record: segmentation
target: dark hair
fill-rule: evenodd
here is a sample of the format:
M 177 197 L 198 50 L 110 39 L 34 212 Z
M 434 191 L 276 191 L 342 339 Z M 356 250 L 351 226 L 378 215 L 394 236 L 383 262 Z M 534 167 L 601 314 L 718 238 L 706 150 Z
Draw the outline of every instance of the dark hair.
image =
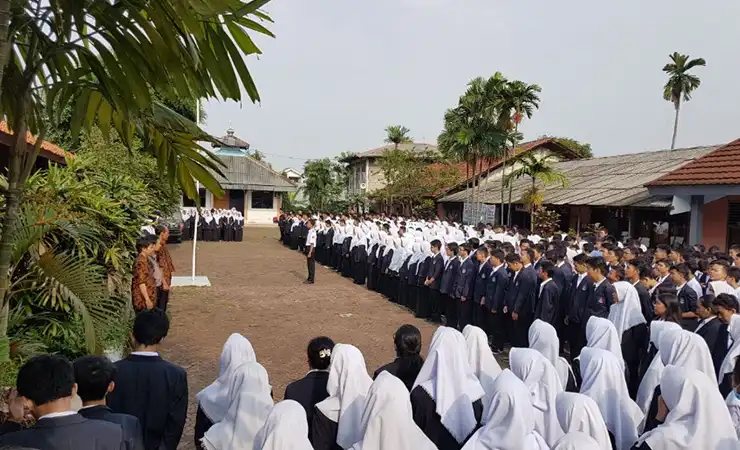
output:
M 584 242 L 582 249 L 583 247 L 584 252 L 589 254 L 594 251 L 594 244 L 590 243 L 591 242 L 586 242 L 585 244 Z
M 307 349 L 307 355 L 310 368 L 317 370 L 325 370 L 329 368 L 331 361 L 331 351 L 334 347 L 335 343 L 328 337 L 324 336 L 320 336 L 312 339 L 309 343 Z
M 670 245 L 666 244 L 660 244 L 656 246 L 656 252 L 659 250 L 664 252 L 667 254 L 671 252 L 671 248 Z
M 150 346 L 159 344 L 163 338 L 167 336 L 169 329 L 169 320 L 164 312 L 160 308 L 155 308 L 151 310 L 144 310 L 137 314 L 134 322 L 133 331 L 134 338 L 138 344 L 143 345 Z
M 83 402 L 92 401 L 96 401 L 104 399 L 108 391 L 108 387 L 111 382 L 115 381 L 116 367 L 107 357 L 101 356 L 84 356 L 75 360 L 73 364 L 74 370 L 74 378 L 78 385 L 78 394 Z
M 530 263 L 536 262 L 535 261 L 534 255 L 534 251 L 531 247 L 522 250 L 522 254 L 525 253 L 526 253 L 529 259 Z
M 461 245 L 460 245 L 458 250 L 459 252 L 459 249 L 463 249 L 469 254 L 470 254 L 472 249 L 470 244 L 466 243 L 465 243 Z
M 419 329 L 410 324 L 406 324 L 399 327 L 394 334 L 394 344 L 397 357 L 399 360 L 398 370 L 395 375 L 402 380 L 410 391 L 414 382 L 423 364 L 423 359 L 421 355 L 422 337 Z
M 476 248 L 480 246 L 480 240 L 477 238 L 473 237 L 468 240 L 468 244 L 472 247 L 470 248 Z
M 646 278 L 650 278 L 651 276 L 651 268 L 648 264 L 641 263 L 637 266 L 639 273 L 639 274 L 640 279 Z
M 498 249 L 493 249 L 490 253 L 491 257 L 496 259 L 502 262 L 505 260 L 505 255 L 504 250 L 496 248 Z
M 605 261 L 602 257 L 589 257 L 584 263 L 589 267 L 598 270 L 602 275 L 607 276 L 607 269 Z
M 681 324 L 681 307 L 677 297 L 675 294 L 667 292 L 668 293 L 662 293 L 657 295 L 657 300 L 664 304 L 666 308 L 666 311 L 663 317 L 666 321 L 669 321 Z
M 489 253 L 489 252 L 488 248 L 484 245 L 481 246 L 480 246 L 476 249 L 476 253 L 479 253 L 487 257 Z
M 434 248 L 441 249 L 441 241 L 437 239 L 435 239 L 430 242 L 430 246 Z
M 138 254 L 144 249 L 156 243 L 158 238 L 155 235 L 148 234 L 139 237 L 136 242 L 136 250 Z
M 715 308 L 720 307 L 738 312 L 740 311 L 740 305 L 736 297 L 730 294 L 723 293 L 716 296 L 714 300 L 714 304 Z
M 732 244 L 729 249 L 730 251 L 734 251 L 738 253 L 740 253 L 740 244 Z
M 522 244 L 527 244 L 531 246 L 532 245 L 532 241 L 526 238 L 524 238 L 520 240 L 520 248 Z
M 664 259 L 663 259 L 656 262 L 656 266 L 659 265 L 665 266 L 666 268 L 670 269 L 672 268 L 672 264 L 670 260 Z
M 680 263 L 670 268 L 678 273 L 687 281 L 690 279 L 690 271 L 688 265 L 684 263 Z
M 609 271 L 612 271 L 616 273 L 618 282 L 619 281 L 624 281 L 625 277 L 624 268 L 621 266 L 612 266 Z
M 41 355 L 29 359 L 19 370 L 16 383 L 18 394 L 31 400 L 36 405 L 43 405 L 59 399 L 71 396 L 75 382 L 72 364 L 66 358 L 55 355 Z
M 454 242 L 451 242 L 446 245 L 446 247 L 455 255 L 459 254 L 458 253 L 458 244 Z
M 515 248 L 513 244 L 509 242 L 505 242 L 502 246 L 502 250 L 504 250 L 507 254 L 515 252 Z
M 167 226 L 160 224 L 159 224 L 155 226 L 155 228 L 157 235 L 161 235 L 163 232 L 168 231 L 169 231 L 169 228 Z
M 617 247 L 615 245 L 609 242 L 604 242 L 601 244 L 601 248 L 604 250 L 611 251 L 615 251 L 613 250 Z
M 705 307 L 703 308 L 709 309 L 712 313 L 716 314 L 715 301 L 715 296 L 712 294 L 708 294 L 701 296 L 698 300 L 699 303 Z
M 544 274 L 545 272 L 550 279 L 553 275 L 555 270 L 555 265 L 552 261 L 548 260 L 545 259 L 540 262 L 539 268 Z
M 547 250 L 545 245 L 542 243 L 538 243 L 532 247 L 534 251 L 535 249 L 539 254 L 543 255 L 545 254 Z
M 585 264 L 589 257 L 585 254 L 583 253 L 579 253 L 573 257 L 573 262 L 576 263 L 581 264 Z
M 505 259 L 508 264 L 517 263 L 521 263 L 521 259 L 519 255 L 515 253 L 510 253 L 506 255 Z
M 740 267 L 734 266 L 730 266 L 727 270 L 727 277 L 729 277 L 733 278 L 736 282 L 740 282 Z

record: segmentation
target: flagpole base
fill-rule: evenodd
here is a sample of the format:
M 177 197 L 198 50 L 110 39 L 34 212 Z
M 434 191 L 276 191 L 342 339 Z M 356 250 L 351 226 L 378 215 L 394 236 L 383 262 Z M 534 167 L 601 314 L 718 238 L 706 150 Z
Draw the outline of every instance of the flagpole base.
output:
M 188 286 L 203 287 L 210 287 L 211 285 L 208 276 L 174 276 L 171 281 L 171 287 L 184 287 Z

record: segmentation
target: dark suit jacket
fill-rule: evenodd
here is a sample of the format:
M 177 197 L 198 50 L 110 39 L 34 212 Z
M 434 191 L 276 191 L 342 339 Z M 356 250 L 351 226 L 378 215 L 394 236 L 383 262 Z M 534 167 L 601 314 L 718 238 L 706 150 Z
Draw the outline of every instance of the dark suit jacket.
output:
M 312 371 L 303 378 L 287 385 L 283 399 L 296 401 L 302 405 L 306 411 L 309 428 L 309 437 L 311 434 L 311 427 L 313 420 L 314 406 L 328 397 L 327 384 L 329 375 L 328 371 Z
M 719 319 L 714 318 L 696 330 L 696 333 L 704 339 L 710 351 L 716 373 L 718 373 L 721 365 L 728 350 L 727 345 L 727 327 Z
M 494 272 L 492 268 L 486 287 L 486 300 L 485 304 L 488 310 L 502 310 L 506 300 L 506 292 L 509 280 L 509 275 L 505 267 L 502 266 Z
M 587 305 L 593 289 L 593 281 L 586 275 L 580 285 L 578 283 L 579 274 L 574 272 L 571 284 L 570 295 L 570 307 L 568 311 L 568 318 L 570 323 L 581 323 L 585 325 L 583 321 Z
M 474 290 L 473 297 L 475 305 L 480 305 L 480 299 L 486 295 L 486 290 L 488 279 L 490 275 L 492 268 L 490 261 L 486 261 L 481 265 L 476 268 L 476 273 L 474 281 Z
M 520 315 L 528 316 L 534 314 L 534 305 L 537 292 L 537 277 L 531 266 L 521 270 L 518 274 L 514 274 L 509 286 L 506 303 L 508 312 L 516 312 Z
M 681 308 L 681 313 L 694 312 L 698 302 L 698 297 L 696 292 L 688 284 L 684 284 L 683 288 L 677 293 L 677 298 Z M 682 319 L 681 324 L 683 328 L 692 331 L 697 327 L 697 319 Z
M 442 276 L 440 287 L 440 293 L 455 296 L 457 289 L 458 279 L 460 271 L 460 261 L 458 257 L 454 257 L 453 259 L 449 260 Z
M 641 283 L 643 282 L 639 282 L 634 285 L 639 297 L 641 310 L 645 319 L 649 322 L 653 319 L 654 315 L 654 310 L 652 301 L 651 296 L 649 290 Z
M 464 297 L 469 300 L 473 294 L 473 285 L 475 281 L 476 267 L 471 254 L 465 261 L 461 263 L 457 289 L 456 298 Z
M 558 286 L 560 293 L 559 302 L 559 312 L 561 320 L 567 313 L 567 309 L 570 299 L 569 295 L 570 293 L 571 281 L 573 274 L 572 267 L 566 261 L 562 266 L 556 267 L 553 275 L 553 279 Z
M 557 317 L 558 307 L 560 292 L 559 286 L 552 280 L 541 286 L 541 291 L 539 294 L 535 311 L 535 318 L 554 325 Z
M 654 302 L 659 292 L 663 293 L 664 292 L 671 292 L 675 293 L 676 287 L 669 275 L 663 282 L 657 285 L 653 291 L 651 298 Z
M 599 286 L 592 289 L 587 304 L 585 314 L 581 322 L 585 326 L 591 316 L 595 316 L 604 318 L 608 318 L 609 310 L 610 307 L 616 297 L 616 292 L 614 288 L 608 280 L 604 279 L 599 285 Z
M 441 254 L 442 253 L 438 253 L 432 258 L 432 262 L 428 274 L 429 278 L 433 278 L 435 280 L 429 286 L 431 290 L 439 291 L 441 286 L 442 281 L 442 277 L 444 270 L 444 259 Z
M 32 428 L 21 430 L 19 424 L 7 423 L 0 427 L 0 448 L 7 446 L 44 450 L 121 450 L 125 448 L 121 426 L 113 423 L 97 420 L 89 420 L 78 414 L 68 416 L 42 419 Z
M 142 431 L 139 420 L 135 417 L 130 415 L 113 413 L 109 407 L 105 406 L 91 406 L 93 407 L 84 408 L 78 411 L 79 414 L 87 419 L 100 420 L 115 423 L 121 426 L 125 443 L 126 450 L 144 450 Z
M 130 355 L 125 359 L 117 362 L 116 388 L 107 398 L 108 406 L 115 412 L 133 415 L 138 418 L 144 431 L 144 445 L 147 450 L 176 450 L 182 434 L 187 412 L 188 398 L 187 376 L 184 369 L 157 356 Z

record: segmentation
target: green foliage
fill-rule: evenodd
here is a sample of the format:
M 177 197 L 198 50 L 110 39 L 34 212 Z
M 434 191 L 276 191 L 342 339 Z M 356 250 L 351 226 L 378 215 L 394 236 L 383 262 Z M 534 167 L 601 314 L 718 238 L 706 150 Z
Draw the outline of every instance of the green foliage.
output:
M 551 236 L 560 229 L 560 215 L 554 210 L 549 209 L 543 206 L 541 206 L 536 208 L 532 213 L 532 218 L 535 223 L 534 231 L 537 235 L 545 237 Z
M 676 52 L 668 56 L 672 61 L 664 66 L 663 71 L 670 76 L 664 87 L 663 98 L 674 103 L 677 108 L 680 101 L 690 101 L 692 92 L 700 86 L 701 80 L 696 76 L 689 73 L 692 68 L 702 66 L 706 66 L 706 61 L 702 58 L 690 59 L 689 55 L 683 55 Z
M 296 200 L 297 196 L 297 192 L 281 192 L 281 209 L 283 212 L 292 213 L 296 212 L 300 210 L 305 210 L 307 206 L 305 203 Z
M 309 207 L 312 211 L 331 212 L 346 211 L 347 203 L 342 197 L 345 188 L 347 183 L 347 169 L 345 165 L 327 158 L 322 159 L 307 161 L 304 167 L 305 186 L 304 191 L 308 197 Z
M 552 167 L 552 163 L 556 161 L 556 156 L 550 155 L 539 157 L 531 153 L 525 153 L 514 160 L 521 166 L 507 175 L 504 181 L 505 185 L 512 186 L 513 181 L 522 177 L 526 176 L 531 179 L 531 187 L 524 193 L 523 198 L 524 203 L 528 206 L 532 215 L 531 225 L 531 229 L 535 231 L 536 225 L 536 218 L 534 214 L 535 210 L 541 205 L 544 199 L 544 192 L 536 185 L 537 179 L 544 185 L 558 183 L 563 187 L 567 186 L 567 177 L 562 173 Z
M 398 149 L 398 144 L 412 142 L 412 139 L 409 134 L 410 130 L 404 126 L 400 125 L 392 125 L 385 128 L 386 136 L 385 142 L 394 144 L 394 148 Z
M 551 138 L 559 144 L 563 145 L 577 154 L 583 158 L 592 158 L 593 154 L 591 146 L 589 143 L 582 143 L 574 139 L 565 137 L 559 137 L 553 136 L 543 135 L 539 138 Z

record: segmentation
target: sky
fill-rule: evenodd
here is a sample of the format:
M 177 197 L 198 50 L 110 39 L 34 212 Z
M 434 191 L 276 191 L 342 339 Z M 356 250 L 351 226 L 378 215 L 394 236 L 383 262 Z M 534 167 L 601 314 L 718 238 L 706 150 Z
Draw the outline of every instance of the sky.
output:
M 527 141 L 545 134 L 568 137 L 591 144 L 595 157 L 670 148 L 674 114 L 673 105 L 661 98 L 666 76 L 661 70 L 673 51 L 705 58 L 708 66 L 693 71 L 703 82 L 689 103 L 682 105 L 677 147 L 721 144 L 740 138 L 740 61 L 738 50 L 740 43 L 740 0 L 621 0 L 617 1 L 579 0 L 272 0 L 265 9 L 275 22 L 268 26 L 277 38 L 252 35 L 264 54 L 247 60 L 262 99 L 261 104 L 208 101 L 206 131 L 221 137 L 230 125 L 237 135 L 265 154 L 275 168 L 301 168 L 307 159 L 334 157 L 345 151 L 356 153 L 383 145 L 385 126 L 397 124 L 407 126 L 416 142 L 434 143 L 443 126 L 444 110 L 455 106 L 469 79 L 501 72 L 507 77 L 542 86 L 540 109 L 520 127 Z

